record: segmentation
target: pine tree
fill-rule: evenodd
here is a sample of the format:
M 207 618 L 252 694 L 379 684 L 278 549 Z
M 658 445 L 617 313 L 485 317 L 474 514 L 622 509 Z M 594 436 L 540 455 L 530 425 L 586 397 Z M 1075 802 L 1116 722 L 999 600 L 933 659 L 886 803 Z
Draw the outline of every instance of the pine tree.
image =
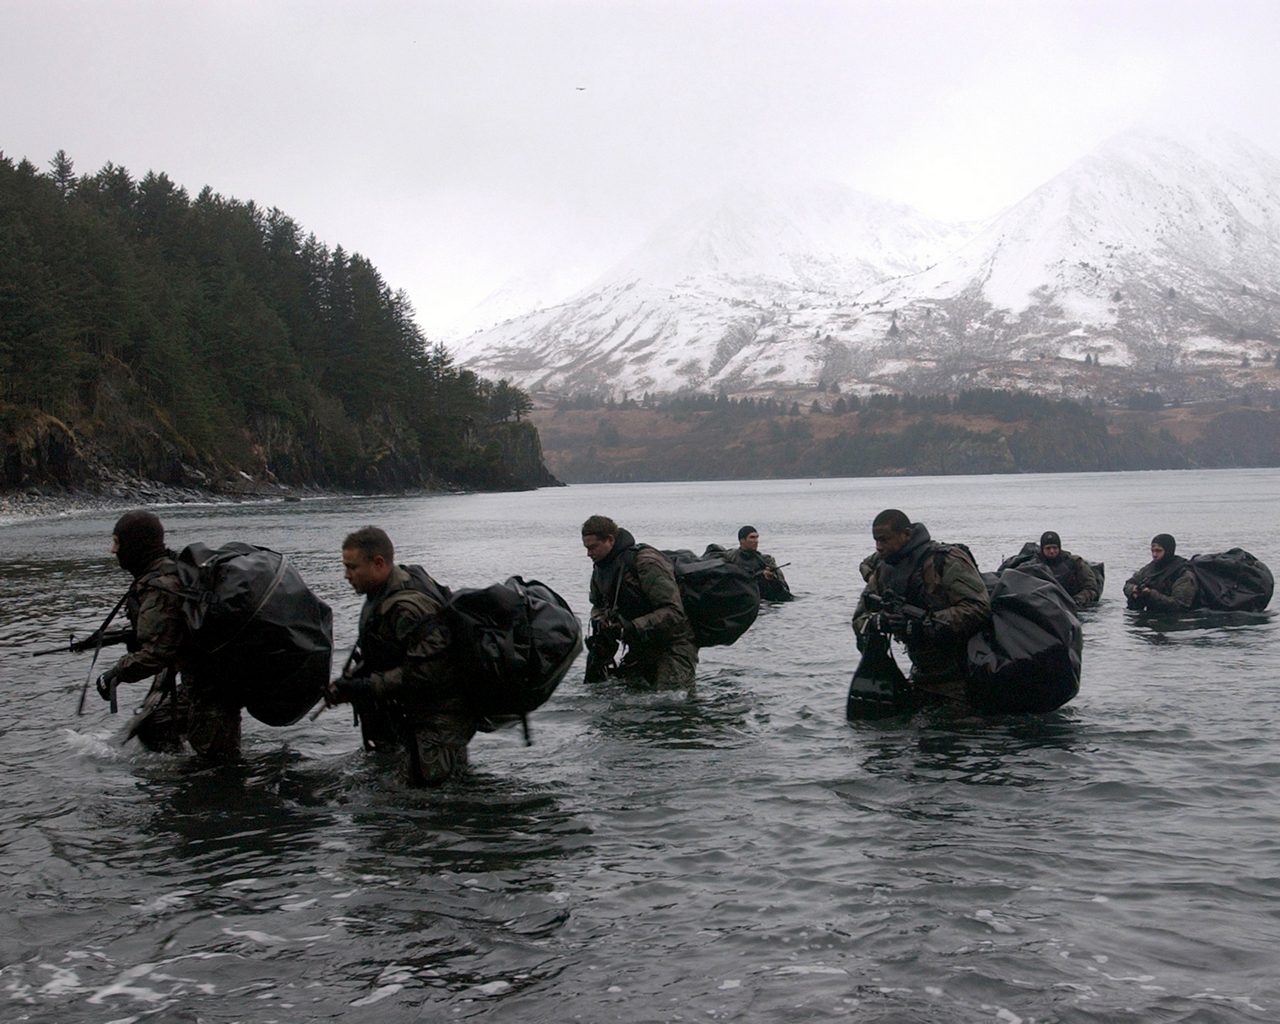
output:
M 73 162 L 63 149 L 59 149 L 50 163 L 51 171 L 50 177 L 61 195 L 65 198 L 70 195 L 76 184 Z

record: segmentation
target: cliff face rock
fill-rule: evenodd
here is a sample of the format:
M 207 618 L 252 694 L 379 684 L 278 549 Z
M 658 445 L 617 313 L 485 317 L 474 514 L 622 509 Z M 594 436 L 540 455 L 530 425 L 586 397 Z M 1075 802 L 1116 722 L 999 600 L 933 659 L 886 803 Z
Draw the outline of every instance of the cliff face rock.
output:
M 3 442 L 3 461 L 0 467 L 0 488 L 15 489 L 49 483 L 65 486 L 74 485 L 86 475 L 88 466 L 75 436 L 59 419 L 33 410 L 0 404 L 0 438 Z
M 481 433 L 487 464 L 492 467 L 489 486 L 516 489 L 532 489 L 549 486 L 564 486 L 550 472 L 545 465 L 541 441 L 536 427 L 527 420 L 489 424 Z
M 80 432 L 54 417 L 29 408 L 0 404 L 0 491 L 52 488 L 146 495 L 155 486 L 239 495 L 277 494 L 295 488 L 314 487 L 363 491 L 399 491 L 452 487 L 520 490 L 562 485 L 547 469 L 537 428 L 529 421 L 503 422 L 472 426 L 464 432 L 463 443 L 448 455 L 442 476 L 429 472 L 416 436 L 389 423 L 366 424 L 362 434 L 351 438 L 340 464 L 319 454 L 311 438 L 267 432 L 269 443 L 246 447 L 242 462 L 230 464 L 201 455 L 172 430 L 161 413 L 148 417 L 119 403 L 99 403 L 98 416 Z

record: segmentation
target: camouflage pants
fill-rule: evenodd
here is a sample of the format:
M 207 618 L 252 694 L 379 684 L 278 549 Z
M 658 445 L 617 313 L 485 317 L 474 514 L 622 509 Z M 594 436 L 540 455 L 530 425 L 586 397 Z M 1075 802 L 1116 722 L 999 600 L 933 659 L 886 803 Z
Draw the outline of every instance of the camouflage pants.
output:
M 635 648 L 629 649 L 617 671 L 618 678 L 642 680 L 655 689 L 675 689 L 688 687 L 694 684 L 698 660 L 697 647 L 691 644 L 680 643 L 655 654 L 650 652 L 637 652 Z
M 913 669 L 909 678 L 915 700 L 919 706 L 945 704 L 957 707 L 967 706 L 966 684 L 964 678 L 955 674 L 925 675 Z
M 409 748 L 408 780 L 414 786 L 437 786 L 462 772 L 468 764 L 467 745 L 476 731 L 475 723 L 470 714 L 452 714 L 442 712 L 420 718 L 413 728 Z
M 369 750 L 403 750 L 406 781 L 411 785 L 434 787 L 461 773 L 468 764 L 467 746 L 477 730 L 474 718 L 462 700 L 441 700 L 426 708 L 419 708 L 409 712 L 399 706 L 385 707 L 372 701 L 360 702 L 358 713 L 365 747 Z
M 139 713 L 130 724 L 129 737 L 136 736 L 145 747 L 154 751 L 181 752 L 184 739 L 198 755 L 214 760 L 232 759 L 239 755 L 241 738 L 241 710 L 238 704 L 232 705 L 220 700 L 212 688 L 184 678 L 175 685 L 170 685 L 168 672 L 156 677 Z

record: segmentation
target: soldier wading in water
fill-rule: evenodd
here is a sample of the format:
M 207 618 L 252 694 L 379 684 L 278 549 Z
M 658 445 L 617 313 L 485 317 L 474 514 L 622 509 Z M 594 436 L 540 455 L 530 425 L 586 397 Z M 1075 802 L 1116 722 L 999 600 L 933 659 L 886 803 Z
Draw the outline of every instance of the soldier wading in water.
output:
M 607 516 L 593 515 L 584 522 L 581 529 L 583 546 L 594 564 L 590 585 L 592 635 L 588 643 L 587 681 L 597 681 L 611 674 L 640 679 L 657 688 L 677 688 L 693 684 L 698 660 L 698 650 L 671 564 L 656 548 L 636 543 L 632 535 Z M 613 667 L 613 659 L 621 643 L 628 649 L 620 664 Z
M 465 677 L 459 672 L 451 648 L 451 631 L 439 615 L 448 597 L 424 570 L 395 564 L 393 543 L 383 529 L 369 525 L 348 535 L 341 546 L 345 577 L 355 591 L 366 596 L 360 615 L 358 645 L 342 674 L 329 685 L 328 704 L 350 703 L 356 708 L 366 749 L 402 750 L 406 756 L 406 778 L 413 785 L 436 786 L 464 770 L 467 764 L 467 746 L 478 728 L 464 695 Z
M 150 749 L 180 751 L 184 740 L 199 754 L 212 759 L 231 759 L 239 754 L 241 735 L 240 701 L 227 696 L 218 679 L 197 671 L 183 652 L 186 629 L 182 611 L 183 601 L 174 553 L 165 546 L 164 529 L 159 517 L 148 511 L 129 511 L 113 527 L 112 549 L 121 567 L 135 577 L 124 604 L 133 631 L 128 653 L 97 679 L 97 690 L 104 700 L 112 700 L 115 685 L 155 677 L 141 709 L 129 725 L 128 733 Z
M 987 589 L 968 553 L 959 546 L 935 543 L 923 523 L 912 523 L 903 511 L 892 509 L 882 511 L 873 521 L 872 531 L 877 557 L 865 560 L 861 569 L 867 581 L 852 621 L 859 650 L 863 650 L 870 630 L 882 629 L 904 643 L 913 668 L 909 677 L 915 702 L 964 701 L 967 640 L 990 621 L 991 611 Z

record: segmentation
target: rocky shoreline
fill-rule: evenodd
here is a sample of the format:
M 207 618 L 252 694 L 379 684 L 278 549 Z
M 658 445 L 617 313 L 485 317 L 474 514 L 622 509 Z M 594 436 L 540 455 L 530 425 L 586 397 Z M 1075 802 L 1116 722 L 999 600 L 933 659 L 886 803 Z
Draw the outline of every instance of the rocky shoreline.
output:
M 296 497 L 271 496 L 266 494 L 238 497 L 209 491 L 160 485 L 149 485 L 134 489 L 105 491 L 80 489 L 56 490 L 52 488 L 30 489 L 13 492 L 0 492 L 0 524 L 30 520 L 119 511 L 142 507 L 187 504 L 231 504 L 251 500 L 300 500 Z
M 176 486 L 142 479 L 119 476 L 90 486 L 66 487 L 52 484 L 0 491 L 0 525 L 34 520 L 127 511 L 134 508 L 196 504 L 205 505 L 227 505 L 249 503 L 288 503 L 316 499 L 354 497 L 376 495 L 308 487 L 301 489 L 249 479 L 224 481 L 217 487 Z M 465 493 L 459 488 L 429 488 L 404 494 L 424 494 Z

